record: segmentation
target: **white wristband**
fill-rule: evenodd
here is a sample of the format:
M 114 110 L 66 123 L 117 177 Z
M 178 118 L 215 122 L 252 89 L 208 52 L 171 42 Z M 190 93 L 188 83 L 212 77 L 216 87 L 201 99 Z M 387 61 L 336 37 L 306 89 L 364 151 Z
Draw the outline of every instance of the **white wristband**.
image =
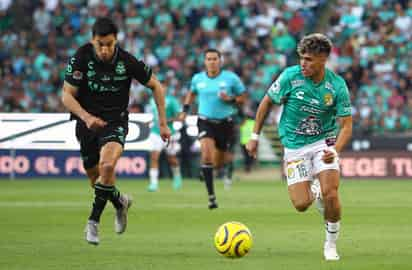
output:
M 259 140 L 259 134 L 253 132 L 251 135 L 251 138 L 249 139 L 257 141 Z

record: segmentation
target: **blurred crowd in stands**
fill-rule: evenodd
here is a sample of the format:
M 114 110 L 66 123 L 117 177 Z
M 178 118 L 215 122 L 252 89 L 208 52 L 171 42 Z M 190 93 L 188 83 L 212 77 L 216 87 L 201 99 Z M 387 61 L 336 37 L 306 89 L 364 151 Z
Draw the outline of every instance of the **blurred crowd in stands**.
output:
M 353 100 L 356 131 L 365 134 L 378 134 L 410 130 L 412 126 L 412 1 L 356 0 L 292 0 L 286 1 L 270 0 L 61 0 L 0 0 L 0 106 L 2 112 L 62 112 L 63 108 L 59 99 L 65 68 L 69 57 L 83 44 L 91 38 L 91 26 L 97 16 L 111 16 L 121 29 L 118 36 L 121 46 L 153 67 L 160 80 L 164 82 L 170 92 L 179 97 L 186 93 L 192 75 L 202 69 L 202 52 L 209 47 L 218 48 L 224 55 L 224 67 L 233 70 L 243 79 L 249 94 L 249 101 L 245 108 L 246 113 L 253 114 L 270 84 L 287 65 L 297 64 L 296 45 L 300 38 L 308 32 L 322 31 L 331 38 L 335 45 L 328 66 L 346 78 Z M 130 110 L 134 112 L 142 112 L 151 94 L 141 85 L 132 84 Z

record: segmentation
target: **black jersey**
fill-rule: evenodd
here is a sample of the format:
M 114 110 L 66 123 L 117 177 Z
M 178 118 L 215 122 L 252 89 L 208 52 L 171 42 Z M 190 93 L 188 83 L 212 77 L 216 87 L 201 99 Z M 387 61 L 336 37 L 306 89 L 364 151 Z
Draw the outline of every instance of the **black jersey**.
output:
M 93 115 L 101 118 L 106 121 L 113 121 L 127 119 L 127 111 L 131 82 L 133 78 L 145 85 L 150 79 L 152 72 L 151 68 L 142 61 L 138 60 L 128 52 L 117 46 L 113 58 L 110 62 L 102 62 L 96 55 L 92 44 L 88 43 L 78 49 L 74 56 L 70 58 L 65 75 L 65 81 L 78 88 L 78 94 L 76 99 L 85 110 Z M 72 114 L 72 118 L 78 119 L 77 117 Z

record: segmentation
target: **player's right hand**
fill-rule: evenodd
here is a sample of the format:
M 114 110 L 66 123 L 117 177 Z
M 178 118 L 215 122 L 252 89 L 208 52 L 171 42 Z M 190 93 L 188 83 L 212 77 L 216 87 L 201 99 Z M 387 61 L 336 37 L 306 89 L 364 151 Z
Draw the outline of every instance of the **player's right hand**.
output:
M 100 118 L 96 117 L 92 115 L 89 115 L 85 120 L 86 125 L 88 129 L 95 130 L 101 129 L 102 128 L 107 125 L 107 122 L 103 120 Z
M 171 135 L 171 132 L 168 126 L 166 125 L 161 125 L 159 126 L 160 132 L 160 136 L 162 139 L 164 141 L 168 143 L 169 143 Z
M 178 121 L 183 122 L 184 122 L 186 117 L 186 113 L 184 112 L 180 112 L 177 118 Z
M 251 140 L 253 139 L 249 140 L 247 144 L 246 145 L 246 149 L 249 155 L 255 159 L 257 158 L 258 141 L 256 140 Z

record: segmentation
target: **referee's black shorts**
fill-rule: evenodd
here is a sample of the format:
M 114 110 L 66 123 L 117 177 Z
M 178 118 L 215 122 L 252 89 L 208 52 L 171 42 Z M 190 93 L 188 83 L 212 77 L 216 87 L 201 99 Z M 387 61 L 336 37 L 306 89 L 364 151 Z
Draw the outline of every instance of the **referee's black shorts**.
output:
M 234 122 L 232 118 L 218 119 L 209 119 L 199 116 L 197 122 L 199 133 L 198 138 L 200 139 L 208 137 L 214 139 L 217 149 L 221 151 L 231 151 L 235 143 L 235 127 Z

